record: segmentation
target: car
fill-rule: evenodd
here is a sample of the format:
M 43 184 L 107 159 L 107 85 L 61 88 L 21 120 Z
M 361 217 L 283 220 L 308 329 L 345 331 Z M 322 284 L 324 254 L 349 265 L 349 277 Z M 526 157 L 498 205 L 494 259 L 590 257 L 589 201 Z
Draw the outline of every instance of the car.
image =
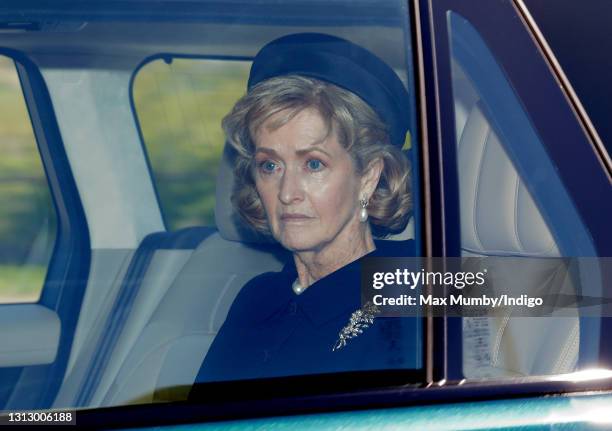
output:
M 198 429 L 551 429 L 612 428 L 612 322 L 609 307 L 612 246 L 612 165 L 606 93 L 611 87 L 604 70 L 584 66 L 604 61 L 609 36 L 587 27 L 612 14 L 604 0 L 578 6 L 568 1 L 506 0 L 461 2 L 449 0 L 118 0 L 41 2 L 30 0 L 0 4 L 0 227 L 0 420 L 2 424 L 53 423 L 98 428 L 163 427 L 190 424 Z M 477 261 L 503 270 L 524 295 L 570 300 L 545 315 L 519 315 L 504 309 L 456 315 L 446 308 L 434 315 L 419 307 L 417 331 L 412 334 L 414 368 L 339 372 L 213 382 L 195 382 L 200 367 L 235 298 L 247 281 L 262 273 L 280 270 L 289 257 L 284 249 L 247 231 L 237 220 L 230 198 L 234 181 L 229 150 L 221 126 L 222 119 L 245 92 L 251 61 L 270 40 L 297 32 L 317 32 L 345 38 L 372 51 L 393 69 L 409 93 L 410 127 L 402 150 L 410 163 L 413 209 L 408 227 L 386 241 L 414 240 L 419 258 L 451 264 Z M 505 279 L 495 278 L 494 287 L 506 293 Z M 573 16 L 577 7 L 586 18 Z

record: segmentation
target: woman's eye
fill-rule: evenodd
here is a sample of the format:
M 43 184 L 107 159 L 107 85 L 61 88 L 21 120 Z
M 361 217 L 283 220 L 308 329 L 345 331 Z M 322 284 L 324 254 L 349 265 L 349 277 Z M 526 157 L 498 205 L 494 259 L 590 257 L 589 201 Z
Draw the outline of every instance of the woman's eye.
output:
M 317 159 L 312 159 L 307 162 L 307 166 L 309 170 L 314 171 L 318 171 L 324 168 L 324 165 L 322 161 Z
M 276 170 L 277 166 L 275 162 L 269 160 L 265 160 L 267 161 L 264 161 L 259 164 L 260 170 L 264 173 L 272 173 Z

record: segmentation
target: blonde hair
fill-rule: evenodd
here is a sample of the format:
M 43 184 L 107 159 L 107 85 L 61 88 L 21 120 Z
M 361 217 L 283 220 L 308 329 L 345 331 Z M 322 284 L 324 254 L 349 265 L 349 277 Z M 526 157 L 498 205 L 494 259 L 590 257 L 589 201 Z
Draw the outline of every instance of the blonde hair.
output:
M 232 202 L 245 222 L 260 234 L 270 234 L 265 211 L 256 189 L 253 173 L 254 167 L 255 137 L 258 131 L 275 114 L 274 123 L 265 125 L 274 129 L 284 125 L 305 108 L 315 108 L 325 122 L 329 133 L 335 133 L 339 142 L 351 155 L 358 175 L 362 175 L 372 162 L 379 158 L 384 164 L 379 182 L 368 203 L 369 219 L 373 233 L 380 237 L 401 231 L 405 228 L 411 211 L 410 176 L 408 162 L 404 154 L 396 147 L 391 145 L 387 128 L 371 107 L 355 94 L 333 84 L 313 78 L 296 75 L 287 75 L 268 79 L 259 83 L 237 102 L 222 123 L 228 142 L 235 151 L 234 172 L 236 180 L 232 196 Z

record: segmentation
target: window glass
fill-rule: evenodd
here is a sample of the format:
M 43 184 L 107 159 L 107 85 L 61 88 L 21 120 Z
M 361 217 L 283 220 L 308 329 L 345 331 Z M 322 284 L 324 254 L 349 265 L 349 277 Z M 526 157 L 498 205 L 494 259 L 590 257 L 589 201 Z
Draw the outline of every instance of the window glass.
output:
M 407 8 L 402 2 L 387 2 L 385 8 L 390 16 L 363 21 L 354 17 L 337 28 L 333 25 L 334 19 L 328 16 L 325 28 L 303 17 L 304 27 L 284 28 L 262 25 L 221 28 L 215 37 L 210 56 L 187 56 L 169 53 L 147 63 L 136 72 L 132 90 L 134 108 L 168 230 L 173 231 L 191 226 L 212 226 L 227 243 L 210 241 L 210 260 L 201 259 L 199 270 L 208 273 L 202 280 L 212 301 L 201 309 L 201 317 L 211 319 L 213 337 L 197 381 L 205 382 L 375 369 L 422 368 L 421 327 L 419 318 L 385 319 L 362 338 L 370 341 L 347 341 L 347 345 L 365 345 L 384 338 L 400 338 L 393 351 L 356 359 L 348 348 L 333 355 L 341 358 L 332 367 L 328 357 L 343 328 L 349 324 L 350 314 L 360 308 L 358 278 L 353 278 L 358 261 L 336 275 L 347 304 L 341 312 L 338 298 L 323 286 L 333 279 L 309 290 L 303 301 L 291 288 L 297 277 L 289 244 L 254 234 L 235 209 L 227 211 L 232 189 L 224 182 L 243 180 L 227 174 L 232 172 L 236 154 L 230 152 L 229 163 L 221 164 L 225 140 L 220 122 L 246 90 L 252 59 L 264 45 L 280 37 L 297 33 L 319 33 L 348 40 L 378 56 L 385 64 L 386 69 L 403 89 L 401 96 L 401 122 L 407 125 L 399 141 L 394 135 L 397 158 L 413 175 L 394 174 L 404 172 L 404 166 L 394 169 L 391 160 L 381 183 L 399 181 L 407 187 L 415 206 L 419 201 L 417 188 L 419 171 L 413 161 L 419 159 L 412 137 L 417 136 L 411 47 Z M 320 227 L 330 225 L 331 232 L 349 204 L 344 197 L 328 195 L 317 202 L 313 192 L 326 189 L 325 170 L 332 171 L 339 163 L 335 158 L 310 160 L 298 172 L 312 172 L 322 181 L 295 198 L 302 206 L 290 205 L 273 188 L 272 171 L 291 163 L 280 147 L 276 148 L 273 158 L 262 160 L 260 154 L 255 154 L 252 175 L 260 180 L 258 187 L 271 188 L 269 198 L 273 205 L 282 200 L 281 207 L 318 214 L 321 218 L 308 235 L 316 242 Z M 379 256 L 416 254 L 420 221 L 406 216 L 408 223 L 388 237 L 385 227 L 375 232 Z M 264 311 L 271 310 L 277 317 L 275 321 L 242 329 L 240 320 Z M 229 361 L 225 352 L 243 346 L 244 353 Z M 275 290 L 254 298 L 251 292 L 261 291 L 260 282 Z M 335 58 L 333 66 L 339 76 L 348 65 Z M 315 311 L 315 303 L 336 303 L 325 311 Z M 325 70 L 327 58 L 322 55 L 307 61 L 320 63 Z M 327 329 L 309 326 L 313 319 L 325 324 Z M 410 205 L 402 194 L 400 214 Z M 300 84 L 294 82 L 282 91 L 293 92 Z M 348 171 L 338 177 L 350 181 L 352 173 Z M 257 249 L 242 248 L 241 242 Z M 184 269 L 176 279 L 183 281 Z M 347 69 L 346 75 L 355 73 L 355 69 Z M 313 349 L 304 357 L 307 345 Z M 373 6 L 365 3 L 361 7 L 369 9 Z M 251 304 L 250 312 L 242 308 Z M 322 125 L 312 126 L 316 132 Z M 292 138 L 284 135 L 283 142 Z
M 0 217 L 0 303 L 32 302 L 38 299 L 44 283 L 46 273 L 56 236 L 56 218 L 46 178 L 22 92 L 14 61 L 6 56 L 0 56 L 0 136 Z
M 419 253 L 419 183 L 417 138 L 412 37 L 408 4 L 402 0 L 317 1 L 250 1 L 235 9 L 218 2 L 167 2 L 162 9 L 151 8 L 149 2 L 135 2 L 128 12 L 120 2 L 102 2 L 97 10 L 50 6 L 51 27 L 41 24 L 41 31 L 16 32 L 2 42 L 5 48 L 23 49 L 39 69 L 45 88 L 32 78 L 31 92 L 43 103 L 48 95 L 61 139 L 48 147 L 52 157 L 66 157 L 87 220 L 91 249 L 88 259 L 82 302 L 64 307 L 61 285 L 42 297 L 60 310 L 56 313 L 41 305 L 40 324 L 51 331 L 48 321 L 61 322 L 57 356 L 41 358 L 30 355 L 18 356 L 10 366 L 16 370 L 3 386 L 7 409 L 99 407 L 184 399 L 196 381 L 211 395 L 209 382 L 233 381 L 246 386 L 256 379 L 322 375 L 311 392 L 336 391 L 337 373 L 378 371 L 392 383 L 423 383 L 423 329 L 420 317 L 373 319 L 374 309 L 361 301 L 360 266 L 364 255 L 409 257 Z M 337 135 L 323 102 L 320 111 L 304 109 L 266 125 L 268 151 L 249 153 L 238 164 L 237 153 L 226 150 L 221 121 L 246 91 L 251 62 L 262 48 L 278 38 L 315 33 L 325 40 L 305 65 L 333 71 L 342 79 L 364 78 L 346 84 L 368 94 L 362 99 L 341 86 L 311 81 L 302 99 L 323 88 L 334 101 L 335 119 L 342 117 L 345 129 Z M 299 260 L 293 253 L 319 252 L 322 248 L 330 252 L 310 263 L 309 278 L 298 280 Z M 361 157 L 379 156 L 363 164 L 355 163 L 357 149 L 344 137 L 360 138 Z M 268 91 L 268 95 L 291 94 L 299 88 L 295 76 L 289 85 Z M 270 383 L 273 392 L 291 386 L 299 396 L 303 386 L 276 380 Z M 232 202 L 232 191 L 244 192 L 241 218 Z M 236 397 L 259 397 L 259 391 L 222 391 Z M 384 386 L 383 380 L 364 375 L 364 387 Z M 32 321 L 25 314 L 14 330 L 28 330 Z M 13 198 L 4 212 L 26 207 Z M 278 172 L 291 173 L 291 180 L 276 181 Z M 343 48 L 338 55 L 324 55 L 329 47 Z M 262 186 L 254 192 L 251 175 L 256 175 Z M 345 55 L 358 53 L 368 58 L 345 60 Z M 33 224 L 39 229 L 46 224 L 42 219 Z M 25 9 L 23 19 L 35 19 Z M 349 382 L 361 388 L 361 378 Z M 48 336 L 50 353 L 55 339 Z M 236 167 L 248 167 L 235 176 Z
M 249 68 L 249 62 L 175 58 L 169 61 L 159 59 L 152 61 L 139 70 L 134 80 L 133 95 L 135 108 L 168 229 L 172 230 L 190 226 L 205 225 L 214 226 L 215 182 L 225 140 L 221 125 L 221 121 L 244 91 Z
M 461 252 L 463 257 L 482 257 L 487 263 L 493 291 L 537 297 L 564 296 L 571 299 L 585 292 L 584 277 L 597 272 L 587 266 L 594 262 L 581 262 L 573 271 L 560 257 L 595 256 L 590 237 L 545 150 L 528 114 L 523 108 L 509 81 L 476 29 L 465 19 L 456 13 L 448 12 L 448 23 L 451 52 L 451 69 L 455 118 L 461 230 Z M 545 317 L 517 315 L 512 307 L 488 308 L 484 315 L 463 318 L 463 370 L 466 377 L 506 377 L 566 373 L 575 371 L 586 358 L 596 354 L 597 348 L 587 349 L 598 336 L 598 330 L 590 332 L 583 329 L 597 325 L 596 319 L 583 319 L 576 308 L 558 309 Z M 601 285 L 592 279 L 589 287 L 594 296 L 601 296 Z M 552 199 L 561 211 L 550 211 Z

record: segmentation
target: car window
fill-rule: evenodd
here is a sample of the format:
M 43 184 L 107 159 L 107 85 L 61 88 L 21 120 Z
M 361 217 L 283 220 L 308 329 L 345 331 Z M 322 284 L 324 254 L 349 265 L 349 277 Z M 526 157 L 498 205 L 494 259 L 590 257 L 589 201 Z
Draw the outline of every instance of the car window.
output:
M 167 226 L 171 230 L 198 225 L 214 226 L 215 183 L 225 139 L 221 126 L 221 121 L 244 91 L 244 84 L 248 76 L 249 62 L 177 58 L 168 60 L 159 58 L 145 64 L 137 71 L 134 81 L 132 94 L 135 111 L 149 159 L 159 198 Z
M 525 404 L 534 414 L 526 420 L 540 424 L 542 407 L 561 422 L 568 421 L 566 402 L 596 419 L 606 416 L 603 397 L 550 397 L 568 391 L 609 391 L 610 381 L 580 382 L 583 378 L 611 377 L 608 370 L 566 375 L 611 360 L 606 338 L 611 319 L 601 319 L 599 302 L 590 315 L 573 306 L 547 317 L 516 315 L 506 307 L 454 317 L 453 309 L 420 293 L 448 294 L 452 285 L 467 292 L 484 273 L 486 287 L 504 289 L 508 280 L 519 281 L 520 296 L 549 296 L 571 302 L 578 298 L 602 300 L 599 261 L 573 259 L 610 254 L 609 215 L 612 211 L 609 182 L 581 125 L 518 11 L 522 1 L 457 2 L 452 0 L 194 0 L 102 0 L 95 2 L 16 2 L 0 7 L 0 51 L 15 58 L 5 62 L 12 83 L 0 72 L 1 133 L 0 205 L 0 289 L 8 285 L 5 303 L 0 292 L 0 410 L 15 418 L 53 418 L 55 423 L 76 423 L 109 428 L 217 421 L 208 426 L 307 425 L 309 412 L 342 411 L 336 415 L 311 415 L 312 423 L 346 426 L 354 418 L 361 426 L 430 423 L 444 414 L 449 425 L 470 427 L 482 412 L 489 413 L 480 426 L 525 425 Z M 283 96 L 304 88 L 329 91 L 347 109 L 291 112 L 279 109 L 254 142 L 243 117 L 234 123 L 230 140 L 222 133 L 221 120 L 247 91 L 251 65 L 272 40 L 277 50 L 297 42 L 319 47 L 288 62 L 307 68 L 318 65 L 337 74 L 337 90 L 309 75 L 283 76 L 281 91 L 269 91 L 264 74 L 252 73 L 259 96 Z M 362 294 L 391 286 L 393 307 L 415 306 L 401 317 L 385 315 Z M 334 46 L 350 46 L 351 55 L 366 55 L 380 73 L 372 73 L 334 56 Z M 16 280 L 36 278 L 43 292 L 15 300 Z M 320 252 L 342 231 L 344 242 L 323 265 Z M 384 157 L 386 172 L 378 159 L 361 164 L 347 149 Z M 380 174 L 381 194 L 357 196 Z M 278 51 L 269 51 L 261 70 L 278 65 Z M 455 259 L 479 266 L 453 273 Z M 411 406 L 401 418 L 385 407 Z M 256 416 L 255 422 L 219 422 Z M 298 148 L 304 135 L 314 149 Z M 45 408 L 51 416 L 29 414 Z M 407 289 L 421 301 L 411 304 Z M 280 421 L 259 419 L 286 414 Z M 356 248 L 373 258 L 357 257 Z
M 596 256 L 591 238 L 541 141 L 529 115 L 524 109 L 495 57 L 472 24 L 456 12 L 447 14 L 451 53 L 451 67 L 459 189 L 462 256 L 482 258 L 489 271 L 494 291 L 515 297 L 562 296 L 569 298 L 584 294 L 581 274 L 594 274 L 598 271 L 585 263 L 572 270 L 561 257 Z M 463 372 L 467 378 L 492 378 L 571 373 L 580 367 L 582 357 L 589 356 L 584 329 L 594 319 L 583 319 L 577 309 L 556 310 L 541 318 L 518 313 L 512 306 L 487 308 L 485 315 L 470 315 L 463 318 Z M 601 282 L 592 280 L 588 285 L 601 296 Z M 557 209 L 551 211 L 553 199 Z
M 0 160 L 0 303 L 36 302 L 44 285 L 47 268 L 56 237 L 56 218 L 47 180 L 41 161 L 14 60 L 5 56 L 0 56 L 0 109 L 3 113 L 0 123 L 0 150 L 2 154 Z
M 66 199 L 83 212 L 78 229 L 67 223 L 62 230 L 87 239 L 86 249 L 72 255 L 74 238 L 66 236 L 42 308 L 31 311 L 47 340 L 45 353 L 13 354 L 0 399 L 11 409 L 80 408 L 184 400 L 196 381 L 209 394 L 208 384 L 221 381 L 248 385 L 252 380 L 323 375 L 320 381 L 333 388 L 337 373 L 374 371 L 418 385 L 423 381 L 424 356 L 422 323 L 418 317 L 370 322 L 372 309 L 360 304 L 359 258 L 326 268 L 330 277 L 318 291 L 299 283 L 292 251 L 302 250 L 271 235 L 261 223 L 268 215 L 294 225 L 326 215 L 301 234 L 301 241 L 315 240 L 324 245 L 349 219 L 362 235 L 365 226 L 386 223 L 360 251 L 412 256 L 421 252 L 420 178 L 414 58 L 410 11 L 405 1 L 332 1 L 319 8 L 301 0 L 248 2 L 236 9 L 210 2 L 164 3 L 159 10 L 147 2 L 101 2 L 98 9 L 50 7 L 34 12 L 26 6 L 19 14 L 40 13 L 46 19 L 35 29 L 18 27 L 0 46 L 21 49 L 24 57 L 31 58 L 30 72 L 41 79 L 29 81 L 28 94 L 40 104 L 42 121 L 34 122 L 36 133 L 52 143 L 40 152 L 62 163 L 61 173 L 77 186 Z M 390 147 L 389 176 L 381 175 L 378 199 L 394 211 L 357 193 L 363 170 L 376 177 L 379 163 L 355 164 L 342 133 L 330 140 L 342 165 L 333 178 L 350 183 L 348 191 L 317 198 L 317 193 L 329 190 L 320 179 L 335 165 L 324 154 L 304 160 L 296 157 L 291 169 L 312 181 L 308 190 L 317 200 L 315 205 L 298 193 L 291 202 L 303 202 L 293 213 L 257 210 L 259 230 L 233 205 L 243 189 L 255 196 L 247 175 L 255 171 L 265 178 L 287 160 L 242 160 L 249 169 L 237 180 L 237 150 L 227 146 L 220 122 L 245 92 L 252 60 L 265 45 L 279 38 L 313 34 L 325 41 L 321 50 L 338 43 L 365 54 L 374 65 L 384 64 L 385 79 L 369 70 L 369 81 L 357 81 L 374 99 L 347 97 L 341 84 L 335 89 L 371 129 L 370 144 Z M 273 208 L 285 195 L 271 188 L 267 195 Z M 61 266 L 63 258 L 79 256 L 78 269 Z M 324 131 L 329 123 L 320 116 L 315 118 L 317 132 Z M 339 78 L 346 79 L 360 70 L 339 68 Z M 78 288 L 80 295 L 62 295 L 66 286 Z M 384 93 L 372 92 L 367 83 L 383 86 Z M 203 367 L 211 349 L 215 349 L 214 362 Z M 349 246 L 334 250 L 338 257 L 350 252 Z M 377 106 L 382 93 L 392 105 Z M 69 186 L 58 181 L 52 182 L 61 192 Z M 366 385 L 380 385 L 377 379 L 367 379 Z M 263 322 L 242 321 L 256 315 Z M 17 321 L 16 331 L 30 328 Z M 324 65 L 326 56 L 312 53 Z M 353 240 L 344 230 L 342 239 Z
M 224 148 L 226 139 L 221 128 L 221 121 L 230 111 L 233 105 L 245 92 L 251 61 L 245 61 L 244 56 L 228 55 L 237 52 L 236 46 L 226 52 L 222 48 L 209 57 L 187 57 L 181 53 L 164 53 L 147 62 L 135 72 L 131 94 L 144 145 L 168 230 L 178 230 L 200 225 L 215 226 L 222 238 L 237 242 L 271 243 L 270 239 L 259 237 L 246 225 L 230 202 L 230 194 L 234 200 L 232 184 L 237 181 L 233 173 L 232 149 Z M 246 346 L 257 353 L 249 367 L 241 363 L 240 354 L 233 360 L 215 358 L 209 351 L 197 382 L 245 379 L 255 377 L 275 377 L 324 372 L 325 368 L 313 360 L 301 363 L 297 358 L 287 363 L 277 358 L 289 350 L 276 342 L 268 346 L 261 340 L 261 346 Z M 420 323 L 415 319 L 408 319 L 405 325 L 388 323 L 407 340 L 399 347 L 395 363 L 411 364 L 408 368 L 421 368 Z M 412 67 L 404 44 L 393 43 L 369 48 L 392 64 L 393 71 L 408 90 L 409 96 L 414 94 Z M 216 352 L 227 348 L 239 338 L 265 340 L 264 331 L 250 331 L 238 336 L 233 328 L 212 339 L 212 349 Z M 218 300 L 224 309 L 238 292 L 228 316 L 235 320 L 235 309 L 248 301 L 243 299 L 254 279 L 239 291 L 233 292 L 240 283 L 231 279 L 231 284 Z M 256 253 L 245 254 L 237 247 L 231 259 L 244 259 L 243 270 L 249 273 L 263 272 L 267 265 Z M 418 149 L 411 148 L 411 136 L 416 135 L 414 115 L 411 111 L 411 129 L 402 140 L 401 146 L 406 153 L 402 157 L 415 161 Z M 417 221 L 413 215 L 410 225 L 392 239 L 403 240 L 418 237 Z M 290 301 L 289 309 L 278 309 L 277 315 L 285 319 L 287 310 L 302 306 L 279 290 L 276 302 Z M 414 162 L 411 189 L 413 200 L 418 202 L 418 168 Z M 264 294 L 259 301 L 249 300 L 254 308 L 263 308 L 265 301 L 276 304 Z M 264 367 L 265 371 L 253 371 L 261 367 L 259 355 L 263 355 L 265 364 L 272 358 L 277 361 Z M 214 315 L 214 331 L 219 330 L 221 319 Z M 352 37 L 351 27 L 341 32 L 343 37 Z M 270 287 L 278 288 L 279 281 L 271 277 Z M 366 29 L 359 37 L 365 42 L 364 36 L 373 30 Z M 331 371 L 342 370 L 340 361 Z M 255 46 L 249 46 L 251 54 L 258 52 Z M 406 100 L 407 105 L 414 106 L 414 100 Z M 285 269 L 289 266 L 286 262 L 290 257 L 284 256 Z M 201 271 L 209 262 L 201 262 Z M 390 54 L 395 51 L 400 56 L 395 58 Z M 373 368 L 387 367 L 381 363 Z M 248 27 L 240 31 L 249 34 Z M 366 369 L 368 365 L 359 365 L 360 369 Z M 397 27 L 392 33 L 400 35 Z M 276 264 L 270 268 L 281 269 Z M 402 252 L 411 254 L 408 248 Z M 224 325 L 231 328 L 227 320 Z M 278 333 L 277 338 L 286 336 Z

